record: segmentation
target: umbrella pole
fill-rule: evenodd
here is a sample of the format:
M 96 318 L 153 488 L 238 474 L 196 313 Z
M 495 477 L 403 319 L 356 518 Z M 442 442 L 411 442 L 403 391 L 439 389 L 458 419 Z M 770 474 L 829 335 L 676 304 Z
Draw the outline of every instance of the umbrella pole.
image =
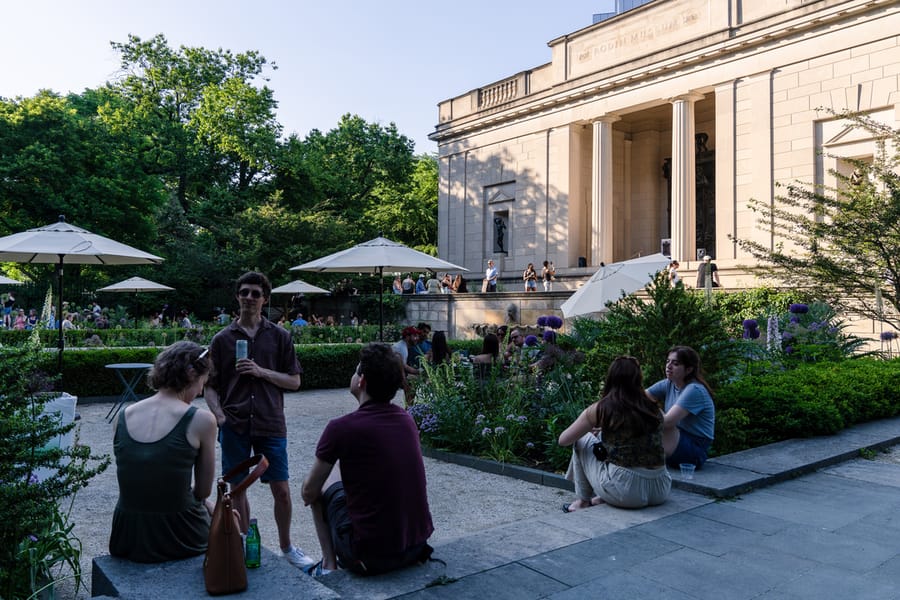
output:
M 379 266 L 379 290 L 380 294 L 379 299 L 379 341 L 383 342 L 383 284 L 383 266 Z
M 59 254 L 59 262 L 57 266 L 58 282 L 57 316 L 58 342 L 58 372 L 62 375 L 62 358 L 64 346 L 64 339 L 62 326 L 63 314 L 62 316 L 63 300 L 63 264 L 64 254 Z

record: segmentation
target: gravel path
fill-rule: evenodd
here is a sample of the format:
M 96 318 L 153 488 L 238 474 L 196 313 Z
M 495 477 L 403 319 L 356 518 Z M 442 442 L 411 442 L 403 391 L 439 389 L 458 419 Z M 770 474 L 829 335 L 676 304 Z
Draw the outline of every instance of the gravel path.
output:
M 569 494 L 563 491 L 425 458 L 429 498 L 435 529 L 430 543 L 439 544 L 488 528 L 554 511 Z M 288 422 L 292 490 L 294 509 L 292 533 L 294 543 L 316 558 L 320 556 L 309 511 L 301 504 L 299 487 L 313 461 L 315 445 L 322 430 L 330 419 L 354 410 L 358 404 L 346 390 L 311 390 L 286 395 L 286 414 Z M 85 586 L 76 594 L 72 583 L 59 586 L 59 598 L 89 599 L 91 564 L 92 557 L 106 554 L 112 513 L 118 497 L 114 463 L 76 495 L 73 510 L 74 532 L 83 544 L 82 566 Z M 84 404 L 77 407 L 81 417 L 78 433 L 81 442 L 90 446 L 95 453 L 112 455 L 112 427 L 103 420 L 111 404 Z M 272 512 L 272 499 L 267 487 L 258 483 L 249 488 L 252 514 L 258 519 L 263 545 L 277 549 L 277 535 Z M 201 398 L 196 404 L 206 406 Z

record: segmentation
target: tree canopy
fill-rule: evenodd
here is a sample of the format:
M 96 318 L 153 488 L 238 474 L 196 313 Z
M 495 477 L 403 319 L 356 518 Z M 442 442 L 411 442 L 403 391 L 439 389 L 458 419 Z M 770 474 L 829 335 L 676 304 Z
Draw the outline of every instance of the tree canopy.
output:
M 183 46 L 173 49 L 162 34 L 145 40 L 131 34 L 125 42 L 111 42 L 120 57 L 121 72 L 102 87 L 64 96 L 45 90 L 31 98 L 0 99 L 0 236 L 55 222 L 64 213 L 67 221 L 167 258 L 162 266 L 115 269 L 79 268 L 74 282 L 88 292 L 125 276 L 139 275 L 162 281 L 178 290 L 178 305 L 204 316 L 226 300 L 233 280 L 245 269 L 262 269 L 277 283 L 293 279 L 287 268 L 380 235 L 434 253 L 436 236 L 437 166 L 435 157 L 414 155 L 414 143 L 393 124 L 369 123 L 357 115 L 345 114 L 333 129 L 283 138 L 274 91 L 267 86 L 266 74 L 277 67 L 256 51 L 236 52 Z M 33 265 L 23 270 L 36 280 L 50 279 L 50 269 Z
M 777 196 L 773 204 L 753 199 L 748 206 L 760 216 L 762 226 L 772 229 L 783 241 L 770 248 L 753 240 L 735 239 L 738 245 L 764 263 L 764 272 L 792 286 L 805 288 L 833 306 L 900 327 L 900 187 L 898 179 L 900 132 L 863 115 L 844 113 L 841 117 L 868 131 L 876 142 L 877 151 L 871 160 L 839 157 L 853 167 L 852 175 L 830 170 L 837 182 L 836 186 L 828 188 L 797 183 L 786 186 L 786 194 Z M 885 303 L 894 310 L 883 310 Z

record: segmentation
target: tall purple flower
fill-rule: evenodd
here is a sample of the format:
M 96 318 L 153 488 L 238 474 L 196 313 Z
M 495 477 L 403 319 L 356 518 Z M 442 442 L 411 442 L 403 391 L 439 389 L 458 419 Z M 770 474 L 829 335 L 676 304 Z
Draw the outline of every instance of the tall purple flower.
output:
M 555 330 L 560 329 L 563 325 L 563 319 L 555 315 L 551 315 L 547 317 L 547 326 Z
M 743 329 L 744 327 L 743 338 L 746 339 L 756 339 L 760 337 L 760 332 L 758 328 L 758 324 L 757 320 L 753 319 L 748 319 L 743 321 Z

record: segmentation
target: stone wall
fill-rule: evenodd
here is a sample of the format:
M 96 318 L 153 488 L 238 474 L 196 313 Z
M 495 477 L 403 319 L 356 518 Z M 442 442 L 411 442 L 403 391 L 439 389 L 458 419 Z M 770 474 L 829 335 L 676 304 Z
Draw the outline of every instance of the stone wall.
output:
M 450 339 L 474 339 L 478 337 L 475 326 L 484 325 L 511 325 L 534 326 L 541 315 L 555 315 L 563 317 L 559 307 L 571 295 L 571 291 L 533 293 L 517 292 L 500 292 L 492 294 L 417 295 L 408 297 L 406 313 L 406 322 L 413 324 L 424 322 L 430 324 L 433 330 L 445 330 Z

